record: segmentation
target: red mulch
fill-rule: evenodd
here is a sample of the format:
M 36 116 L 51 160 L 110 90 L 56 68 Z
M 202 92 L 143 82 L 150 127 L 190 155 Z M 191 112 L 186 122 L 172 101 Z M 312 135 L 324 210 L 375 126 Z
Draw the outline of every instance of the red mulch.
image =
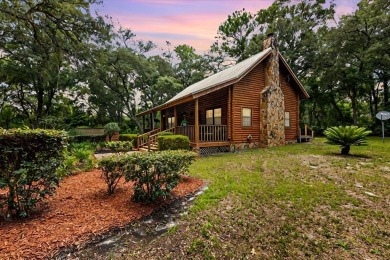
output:
M 161 203 L 148 205 L 132 202 L 130 198 L 132 194 L 131 183 L 120 182 L 114 194 L 109 197 L 106 193 L 106 185 L 100 177 L 101 173 L 98 169 L 88 172 L 68 177 L 63 181 L 57 191 L 56 195 L 47 199 L 41 211 L 28 219 L 5 222 L 0 219 L 0 259 L 18 258 L 31 259 L 50 257 L 59 253 L 61 249 L 84 244 L 97 236 L 105 233 L 116 227 L 122 227 L 142 217 L 150 214 L 156 209 L 161 207 Z M 204 183 L 200 180 L 183 176 L 182 182 L 173 190 L 173 198 L 178 198 L 197 191 Z

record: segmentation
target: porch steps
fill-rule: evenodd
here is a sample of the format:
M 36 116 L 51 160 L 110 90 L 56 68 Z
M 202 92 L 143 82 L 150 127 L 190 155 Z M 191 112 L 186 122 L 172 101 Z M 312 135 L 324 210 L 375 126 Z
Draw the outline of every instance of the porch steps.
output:
M 151 144 L 150 147 L 150 151 L 153 152 L 157 151 L 159 150 L 157 145 L 153 144 Z M 138 149 L 140 152 L 148 152 L 148 146 L 143 146 Z

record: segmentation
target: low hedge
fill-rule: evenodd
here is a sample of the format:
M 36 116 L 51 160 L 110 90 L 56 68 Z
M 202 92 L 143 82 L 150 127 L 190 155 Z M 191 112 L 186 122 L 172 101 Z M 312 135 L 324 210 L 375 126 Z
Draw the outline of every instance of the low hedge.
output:
M 169 150 L 189 150 L 190 148 L 190 141 L 188 137 L 183 135 L 159 135 L 157 138 L 158 146 L 160 151 Z
M 126 152 L 131 151 L 133 147 L 133 142 L 131 141 L 115 141 L 111 142 L 102 142 L 97 144 L 96 146 L 96 150 L 97 152 L 104 151 L 113 151 L 117 153 Z
M 133 143 L 133 147 L 137 147 L 137 136 L 139 135 L 135 134 L 120 134 L 119 137 L 119 141 L 132 141 Z
M 106 136 L 104 135 L 81 135 L 77 136 L 73 136 L 69 137 L 69 142 L 72 143 L 80 143 L 87 142 L 94 143 L 105 142 L 106 138 Z
M 35 205 L 46 197 L 54 194 L 61 178 L 57 170 L 64 163 L 67 140 L 66 132 L 53 130 L 44 130 L 40 129 L 30 130 L 14 129 L 8 130 L 0 129 L 0 188 L 7 191 L 4 196 L 0 196 L 0 209 L 6 209 L 5 217 L 18 216 L 27 217 Z
M 167 197 L 172 189 L 176 187 L 180 178 L 180 174 L 186 173 L 190 164 L 195 160 L 196 154 L 188 151 L 161 151 L 163 152 L 145 153 L 134 153 L 130 155 L 112 156 L 104 158 L 98 163 L 103 172 L 103 176 L 107 185 L 107 190 L 109 194 L 113 193 L 117 183 L 124 175 L 126 181 L 134 181 L 133 190 L 134 188 L 133 200 L 140 202 L 150 203 L 161 197 Z

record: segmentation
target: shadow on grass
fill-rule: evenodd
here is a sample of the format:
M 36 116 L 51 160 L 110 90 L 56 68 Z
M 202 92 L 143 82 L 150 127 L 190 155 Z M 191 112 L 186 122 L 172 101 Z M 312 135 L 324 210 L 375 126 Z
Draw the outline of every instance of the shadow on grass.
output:
M 323 154 L 325 155 L 329 155 L 338 157 L 343 158 L 357 158 L 357 159 L 361 158 L 368 159 L 372 159 L 372 156 L 359 154 L 355 154 L 343 155 L 339 153 L 331 152 L 327 152 Z

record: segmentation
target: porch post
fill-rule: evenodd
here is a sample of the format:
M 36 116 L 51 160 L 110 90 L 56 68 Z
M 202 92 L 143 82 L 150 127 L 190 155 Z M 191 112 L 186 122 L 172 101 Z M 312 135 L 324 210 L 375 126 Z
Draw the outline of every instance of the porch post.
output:
M 228 133 L 228 139 L 229 141 L 233 141 L 232 138 L 232 104 L 231 100 L 232 96 L 232 88 L 230 85 L 228 88 L 228 113 L 227 117 Z
M 164 130 L 164 126 L 165 122 L 164 121 L 165 117 L 164 116 L 165 112 L 166 111 L 162 110 L 160 112 L 160 131 L 163 131 Z
M 174 126 L 175 130 L 174 128 L 175 135 L 176 133 L 176 129 L 178 125 L 177 111 L 177 107 L 175 105 L 174 108 Z
M 143 115 L 142 118 L 142 123 L 143 121 L 142 128 L 143 126 L 143 131 L 145 131 L 145 115 Z
M 153 112 L 152 112 L 149 117 L 150 118 L 149 125 L 151 129 L 151 131 L 155 130 L 153 128 Z
M 195 101 L 195 139 L 196 147 L 198 147 L 199 141 L 199 114 L 198 109 L 199 111 L 199 105 L 198 98 L 196 98 Z
M 175 118 L 174 122 L 174 126 L 175 128 L 178 124 L 177 112 L 177 108 L 178 107 L 174 106 L 174 118 Z

